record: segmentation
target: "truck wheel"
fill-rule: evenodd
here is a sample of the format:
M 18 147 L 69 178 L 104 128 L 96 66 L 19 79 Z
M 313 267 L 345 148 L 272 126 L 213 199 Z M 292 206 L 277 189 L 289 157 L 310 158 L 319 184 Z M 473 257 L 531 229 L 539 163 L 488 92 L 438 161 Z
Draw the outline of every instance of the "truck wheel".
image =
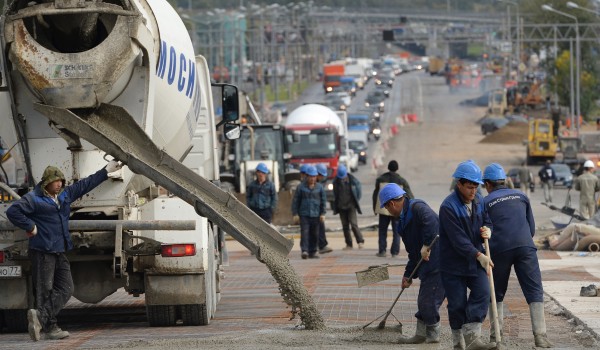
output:
M 176 322 L 176 307 L 173 305 L 146 305 L 146 309 L 148 321 L 151 327 L 163 327 L 174 326 Z
M 208 325 L 210 320 L 209 312 L 206 304 L 193 304 L 191 305 L 181 305 L 181 314 L 184 325 L 191 326 Z
M 8 332 L 15 333 L 22 333 L 28 331 L 27 310 L 25 309 L 6 309 L 2 310 L 3 314 L 3 321 L 4 322 L 0 322 L 0 329 L 2 328 L 1 325 L 3 323 L 6 328 Z

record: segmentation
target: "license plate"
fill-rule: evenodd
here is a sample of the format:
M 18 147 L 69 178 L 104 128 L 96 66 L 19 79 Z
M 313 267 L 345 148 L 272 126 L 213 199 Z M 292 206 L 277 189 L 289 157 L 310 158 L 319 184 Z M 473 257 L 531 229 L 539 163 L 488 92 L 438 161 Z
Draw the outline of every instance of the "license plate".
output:
M 21 267 L 22 266 L 0 266 L 0 278 L 9 277 L 20 277 L 22 276 Z

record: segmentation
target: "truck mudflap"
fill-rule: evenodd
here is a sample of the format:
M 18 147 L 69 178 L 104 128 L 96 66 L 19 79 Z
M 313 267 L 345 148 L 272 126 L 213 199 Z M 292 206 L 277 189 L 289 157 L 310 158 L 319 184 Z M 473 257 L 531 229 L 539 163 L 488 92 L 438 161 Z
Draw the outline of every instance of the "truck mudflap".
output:
M 86 115 L 78 115 L 67 109 L 36 103 L 33 107 L 52 121 L 88 141 L 128 166 L 131 171 L 146 176 L 193 206 L 198 214 L 207 218 L 215 223 L 253 253 L 261 260 L 261 249 L 266 248 L 287 256 L 293 246 L 293 240 L 286 238 L 233 196 L 199 175 L 157 147 L 123 107 L 105 104 Z

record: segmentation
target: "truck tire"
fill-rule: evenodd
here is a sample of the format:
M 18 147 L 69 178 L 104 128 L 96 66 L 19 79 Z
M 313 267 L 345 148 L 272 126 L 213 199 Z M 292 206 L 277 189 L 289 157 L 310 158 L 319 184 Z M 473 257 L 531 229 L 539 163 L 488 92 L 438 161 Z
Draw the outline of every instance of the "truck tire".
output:
M 208 325 L 210 321 L 209 311 L 206 304 L 194 304 L 190 305 L 180 305 L 182 320 L 184 325 L 189 326 L 195 326 Z
M 3 322 L 0 322 L 0 329 L 2 329 L 1 324 L 3 323 L 6 328 L 7 332 L 16 333 L 28 332 L 27 309 L 6 309 L 2 310 L 3 316 Z
M 174 326 L 176 322 L 176 307 L 172 305 L 146 305 L 146 309 L 148 321 L 151 327 L 163 327 Z

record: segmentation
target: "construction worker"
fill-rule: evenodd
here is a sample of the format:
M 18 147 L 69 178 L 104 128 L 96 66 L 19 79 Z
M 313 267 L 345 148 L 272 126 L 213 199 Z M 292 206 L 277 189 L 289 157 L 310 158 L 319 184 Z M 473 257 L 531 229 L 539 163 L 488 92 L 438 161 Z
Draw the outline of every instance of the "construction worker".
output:
M 590 160 L 586 160 L 583 166 L 584 170 L 582 174 L 576 178 L 574 184 L 575 190 L 580 191 L 580 198 L 579 211 L 584 218 L 589 219 L 594 216 L 596 209 L 595 193 L 600 191 L 600 181 L 597 176 L 593 173 L 594 169 L 594 163 Z
M 325 254 L 333 251 L 328 245 L 328 242 L 326 236 L 326 231 L 325 222 L 321 221 L 320 223 L 318 240 L 319 254 Z M 317 182 L 321 184 L 325 189 L 326 187 L 327 177 L 328 173 L 327 168 L 324 164 L 321 163 L 316 165 L 317 175 Z
M 349 234 L 351 229 L 357 242 L 358 248 L 362 249 L 364 245 L 364 239 L 357 222 L 357 213 L 362 214 L 359 203 L 362 193 L 361 188 L 361 184 L 357 178 L 347 172 L 347 169 L 343 164 L 338 167 L 336 178 L 333 183 L 334 202 L 333 207 L 334 215 L 339 213 L 346 245 L 344 250 L 348 250 L 353 248 L 352 236 Z
M 438 343 L 440 335 L 440 320 L 439 309 L 445 297 L 445 293 L 441 278 L 439 267 L 439 244 L 431 246 L 432 241 L 438 235 L 439 227 L 439 220 L 437 215 L 423 200 L 406 198 L 406 192 L 396 184 L 387 184 L 379 193 L 381 207 L 385 207 L 398 221 L 398 229 L 408 253 L 408 261 L 402 280 L 402 288 L 408 288 L 412 283 L 410 277 L 422 257 L 423 261 L 414 276 L 421 280 L 417 302 L 418 309 L 415 315 L 417 319 L 416 332 L 414 336 L 409 338 L 402 337 L 399 341 L 400 344 Z
M 520 184 L 520 189 L 528 198 L 530 195 L 530 183 L 533 182 L 533 176 L 530 171 L 528 167 L 526 162 L 522 162 L 521 166 L 518 173 Z
M 313 258 L 318 258 L 317 251 L 319 228 L 319 223 L 325 221 L 326 207 L 326 195 L 323 186 L 316 181 L 317 171 L 314 166 L 306 166 L 306 180 L 300 184 L 297 188 L 293 198 L 291 212 L 292 210 L 293 220 L 295 224 L 300 224 L 301 232 L 301 255 L 302 259 Z
M 556 179 L 556 175 L 554 169 L 550 166 L 552 161 L 547 160 L 545 164 L 538 173 L 542 186 L 544 193 L 545 202 L 552 203 L 553 189 L 554 183 Z
M 524 295 L 529 306 L 533 333 L 536 347 L 549 348 L 553 346 L 547 339 L 543 300 L 544 296 L 540 270 L 537 255 L 537 249 L 532 238 L 535 233 L 535 224 L 531 206 L 528 198 L 520 191 L 508 189 L 505 183 L 506 175 L 501 165 L 493 163 L 486 167 L 483 176 L 484 186 L 488 193 L 483 202 L 485 211 L 491 222 L 493 229 L 493 236 L 489 238 L 490 254 L 494 264 L 493 278 L 500 330 L 502 339 L 503 313 L 503 300 L 505 296 L 511 271 L 513 267 Z M 496 334 L 493 326 L 491 326 L 490 337 L 490 342 L 496 342 Z
M 483 252 L 483 240 L 488 230 L 482 229 L 490 222 L 485 215 L 482 204 L 483 198 L 476 190 L 482 183 L 482 172 L 475 162 L 469 160 L 459 164 L 452 176 L 457 179 L 457 184 L 453 193 L 446 197 L 439 210 L 440 230 L 440 268 L 443 285 L 446 292 L 449 322 L 451 327 L 453 345 L 453 349 L 491 349 L 495 347 L 495 343 L 485 343 L 481 337 L 481 329 L 482 323 L 486 317 L 490 300 L 490 293 L 487 269 L 494 264 Z
M 256 179 L 249 184 L 246 191 L 247 206 L 265 221 L 270 224 L 272 220 L 273 213 L 277 205 L 278 197 L 274 184 L 268 179 L 268 175 L 270 172 L 265 163 L 260 162 L 255 169 Z
M 394 219 L 386 209 L 380 207 L 378 193 L 387 183 L 395 183 L 405 190 L 410 199 L 414 198 L 408 182 L 401 176 L 397 172 L 399 167 L 397 161 L 393 160 L 388 163 L 388 171 L 377 178 L 372 198 L 373 206 L 373 210 L 375 214 L 379 214 L 378 231 L 378 252 L 376 255 L 379 257 L 386 257 L 387 243 L 387 237 L 388 227 L 392 222 L 392 230 L 393 234 L 391 247 L 390 250 L 392 257 L 396 257 L 399 253 L 400 247 L 400 237 L 397 231 L 397 225 L 393 223 Z

